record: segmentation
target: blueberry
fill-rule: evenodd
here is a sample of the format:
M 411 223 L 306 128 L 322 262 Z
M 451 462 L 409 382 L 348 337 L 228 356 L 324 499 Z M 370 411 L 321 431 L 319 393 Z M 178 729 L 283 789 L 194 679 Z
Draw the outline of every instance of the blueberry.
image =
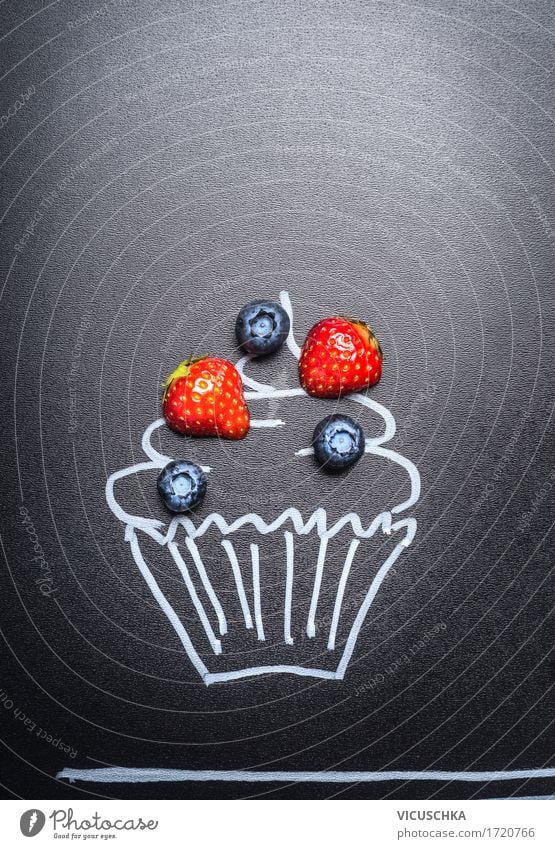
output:
M 327 417 L 318 423 L 314 431 L 312 442 L 317 462 L 327 471 L 334 472 L 342 471 L 351 467 L 360 459 L 364 452 L 365 446 L 364 434 L 361 426 L 348 416 L 339 414 L 335 414 Z
M 263 356 L 274 352 L 280 349 L 288 336 L 290 325 L 289 317 L 286 312 L 279 304 L 265 300 L 255 300 L 243 307 L 237 316 L 235 330 L 239 345 L 245 352 L 254 356 Z
M 201 504 L 205 496 L 207 485 L 207 477 L 204 471 L 197 465 L 189 461 L 179 460 L 168 463 L 162 470 L 157 479 L 157 485 L 158 491 L 164 503 L 169 510 L 175 513 L 183 513 L 193 509 Z

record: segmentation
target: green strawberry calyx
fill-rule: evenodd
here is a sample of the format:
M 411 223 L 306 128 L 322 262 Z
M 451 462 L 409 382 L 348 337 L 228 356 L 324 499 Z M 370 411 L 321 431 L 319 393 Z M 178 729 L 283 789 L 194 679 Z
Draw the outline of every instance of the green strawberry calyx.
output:
M 174 381 L 182 377 L 187 377 L 190 372 L 190 367 L 194 364 L 206 359 L 206 355 L 201 357 L 191 358 L 181 362 L 161 385 L 164 390 L 163 400 L 165 399 L 170 388 Z
M 350 323 L 358 334 L 366 344 L 370 344 L 372 347 L 376 348 L 381 358 L 383 358 L 383 352 L 380 344 L 372 329 L 364 322 L 360 320 L 345 316 L 338 316 L 341 318 Z

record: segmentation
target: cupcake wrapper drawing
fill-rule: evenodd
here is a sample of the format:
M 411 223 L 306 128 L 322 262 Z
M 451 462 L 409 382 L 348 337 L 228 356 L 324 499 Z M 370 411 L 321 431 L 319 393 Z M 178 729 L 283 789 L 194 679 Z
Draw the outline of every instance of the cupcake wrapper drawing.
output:
M 363 522 L 358 514 L 351 511 L 333 523 L 321 507 L 307 516 L 292 506 L 270 521 L 253 512 L 229 520 L 217 512 L 201 518 L 181 514 L 168 523 L 127 513 L 116 499 L 115 486 L 120 479 L 148 470 L 155 474 L 173 458 L 162 455 L 152 445 L 153 432 L 166 425 L 163 418 L 152 423 L 143 434 L 142 447 L 149 460 L 112 473 L 106 484 L 106 499 L 111 510 L 123 525 L 133 558 L 151 593 L 172 626 L 194 668 L 207 686 L 270 673 L 282 673 L 336 680 L 344 678 L 359 635 L 378 592 L 391 568 L 415 537 L 417 522 L 406 513 L 420 498 L 420 476 L 414 464 L 398 453 L 382 446 L 395 435 L 395 419 L 387 409 L 366 395 L 356 394 L 344 397 L 341 403 L 358 404 L 378 415 L 383 423 L 383 433 L 365 441 L 365 452 L 398 465 L 406 473 L 410 490 L 406 500 L 378 514 L 371 522 Z M 244 396 L 256 415 L 255 402 L 306 395 L 302 388 L 280 389 L 254 381 L 243 372 L 250 358 L 244 357 L 237 365 L 247 389 Z M 183 604 L 174 602 L 160 580 L 159 558 L 163 556 L 183 597 Z M 288 293 L 282 292 L 279 299 L 291 318 L 288 348 L 298 360 L 300 352 L 293 335 L 293 317 Z M 284 423 L 273 419 L 251 419 L 251 427 L 277 427 Z M 307 447 L 296 452 L 301 464 L 314 450 Z

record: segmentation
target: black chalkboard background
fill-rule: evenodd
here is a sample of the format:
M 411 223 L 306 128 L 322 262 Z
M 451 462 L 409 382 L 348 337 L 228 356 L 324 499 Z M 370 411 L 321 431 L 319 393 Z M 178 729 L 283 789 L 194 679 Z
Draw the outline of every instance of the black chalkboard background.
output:
M 63 767 L 137 766 L 200 769 L 502 770 L 550 765 L 549 566 L 553 470 L 548 427 L 551 415 L 553 226 L 551 97 L 553 57 L 551 3 L 522 1 L 515 10 L 490 2 L 178 2 L 174 0 L 41 3 L 1 3 L 1 152 L 2 492 L 2 784 L 6 797 L 220 797 L 459 798 L 553 793 L 545 779 L 497 783 L 273 784 L 83 784 L 56 780 Z M 357 314 L 371 322 L 386 351 L 384 377 L 371 394 L 394 413 L 399 431 L 390 445 L 417 463 L 423 479 L 416 540 L 382 588 L 343 683 L 277 676 L 205 688 L 136 571 L 120 525 L 105 505 L 106 476 L 140 459 L 140 434 L 159 414 L 160 381 L 182 357 L 209 349 L 235 360 L 233 321 L 240 306 L 256 295 L 275 297 L 282 288 L 291 291 L 299 340 L 317 319 L 335 313 Z M 270 475 L 273 484 L 262 501 L 270 516 L 282 511 L 284 491 L 304 510 L 315 508 L 326 483 L 312 473 L 304 484 L 295 460 L 281 463 L 271 442 L 253 432 L 241 446 L 215 445 L 230 457 L 209 507 L 250 502 L 249 480 Z M 391 480 L 379 466 L 337 488 L 337 498 L 377 508 Z M 160 513 L 151 478 L 143 476 L 125 496 L 143 516 Z M 284 352 L 252 375 L 294 386 L 295 364 Z M 393 674 L 386 670 L 430 631 L 435 637 Z M 282 457 L 299 447 L 292 432 L 282 431 Z

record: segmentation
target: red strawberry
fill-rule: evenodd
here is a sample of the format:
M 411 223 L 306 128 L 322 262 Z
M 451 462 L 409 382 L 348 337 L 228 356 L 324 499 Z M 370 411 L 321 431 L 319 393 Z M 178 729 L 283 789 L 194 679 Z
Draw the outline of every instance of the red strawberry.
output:
M 183 434 L 191 436 L 218 436 L 231 439 L 243 439 L 249 431 L 250 415 L 244 399 L 242 381 L 240 376 L 233 364 L 220 358 L 206 357 L 182 362 L 169 377 L 164 385 L 163 413 L 169 427 Z
M 377 383 L 381 376 L 383 355 L 379 342 L 369 327 L 363 322 L 342 317 L 331 317 L 318 322 L 309 332 L 303 346 L 299 363 L 299 373 L 301 385 L 310 396 L 336 398 L 343 394 L 363 390 Z

